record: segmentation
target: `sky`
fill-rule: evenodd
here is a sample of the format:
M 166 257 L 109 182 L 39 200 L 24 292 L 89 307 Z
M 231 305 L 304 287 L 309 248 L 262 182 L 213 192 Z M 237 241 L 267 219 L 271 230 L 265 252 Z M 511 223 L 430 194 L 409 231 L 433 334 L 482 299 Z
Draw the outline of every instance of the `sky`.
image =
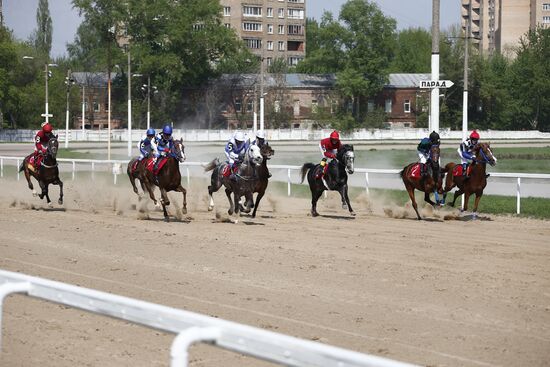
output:
M 72 8 L 71 0 L 49 0 L 49 5 L 53 28 L 52 57 L 66 56 L 66 44 L 73 41 L 77 28 L 81 21 L 77 11 Z M 413 27 L 431 28 L 431 18 L 432 0 L 374 0 L 385 14 L 397 20 L 398 29 Z M 14 31 L 15 36 L 25 41 L 36 27 L 36 11 L 39 0 L 3 0 L 3 9 L 5 25 Z M 346 0 L 306 0 L 306 16 L 319 19 L 324 11 L 329 11 L 336 15 Z M 441 0 L 441 28 L 446 30 L 449 26 L 460 23 L 460 0 Z

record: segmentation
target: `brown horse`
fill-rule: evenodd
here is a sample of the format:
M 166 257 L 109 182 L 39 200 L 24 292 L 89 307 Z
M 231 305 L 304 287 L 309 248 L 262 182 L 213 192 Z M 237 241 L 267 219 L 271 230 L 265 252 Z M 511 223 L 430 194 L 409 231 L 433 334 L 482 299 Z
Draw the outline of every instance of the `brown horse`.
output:
M 32 190 L 34 197 L 38 195 L 40 199 L 46 197 L 48 205 L 51 205 L 51 201 L 48 193 L 48 187 L 50 184 L 59 185 L 60 189 L 60 195 L 58 202 L 61 206 L 63 203 L 63 183 L 59 177 L 59 171 L 56 157 L 58 150 L 58 143 L 57 136 L 56 136 L 48 141 L 46 153 L 39 167 L 36 170 L 30 160 L 34 155 L 34 153 L 27 156 L 23 161 L 19 169 L 19 172 L 24 171 L 25 177 L 28 183 L 28 187 Z M 31 181 L 31 176 L 37 180 L 41 188 L 41 193 L 37 194 L 34 189 L 33 185 Z
M 160 170 L 156 178 L 153 172 L 146 168 L 146 164 L 139 165 L 139 169 L 143 178 L 143 182 L 151 198 L 156 205 L 158 205 L 155 197 L 153 191 L 155 185 L 159 187 L 161 195 L 160 203 L 162 204 L 165 222 L 169 222 L 169 217 L 166 208 L 170 203 L 167 192 L 172 191 L 182 192 L 183 196 L 182 213 L 187 214 L 186 197 L 186 190 L 181 184 L 181 176 L 179 168 L 179 163 L 185 161 L 184 145 L 182 139 L 178 140 L 174 140 L 174 146 L 168 156 L 166 157 L 167 161 L 160 169 Z M 160 156 L 158 159 L 162 159 Z
M 271 157 L 274 153 L 274 150 L 269 145 L 265 144 L 260 148 L 260 152 L 263 158 L 262 164 L 260 166 L 257 170 L 258 179 L 254 188 L 253 193 L 257 193 L 255 205 L 252 197 L 247 200 L 250 204 L 247 208 L 241 208 L 242 213 L 249 213 L 252 208 L 254 208 L 252 215 L 253 218 L 255 218 L 258 207 L 261 200 L 265 194 L 268 185 L 269 175 L 269 171 L 267 165 L 267 160 L 271 159 Z
M 400 174 L 410 198 L 414 209 L 417 215 L 418 220 L 422 219 L 418 211 L 414 193 L 415 189 L 425 193 L 424 200 L 431 205 L 435 207 L 436 203 L 430 199 L 430 193 L 434 192 L 436 196 L 436 200 L 439 205 L 438 195 L 443 193 L 441 186 L 442 186 L 442 180 L 440 172 L 439 160 L 440 156 L 440 149 L 439 145 L 433 145 L 430 150 L 429 160 L 427 164 L 427 177 L 417 177 L 413 174 L 416 170 L 420 171 L 420 166 L 416 166 L 420 163 L 412 163 L 403 168 Z
M 483 194 L 483 191 L 487 184 L 486 165 L 488 163 L 492 166 L 496 165 L 497 160 L 491 151 L 489 143 L 479 143 L 473 148 L 473 153 L 476 157 L 471 166 L 471 171 L 468 177 L 461 175 L 456 176 L 453 174 L 454 168 L 461 165 L 452 162 L 448 163 L 442 171 L 447 174 L 445 180 L 444 197 L 453 187 L 457 186 L 458 190 L 454 193 L 454 197 L 451 206 L 455 205 L 456 200 L 460 195 L 464 194 L 464 211 L 467 211 L 469 198 L 472 194 L 476 195 L 473 212 L 474 219 L 477 215 L 477 211 L 479 202 Z

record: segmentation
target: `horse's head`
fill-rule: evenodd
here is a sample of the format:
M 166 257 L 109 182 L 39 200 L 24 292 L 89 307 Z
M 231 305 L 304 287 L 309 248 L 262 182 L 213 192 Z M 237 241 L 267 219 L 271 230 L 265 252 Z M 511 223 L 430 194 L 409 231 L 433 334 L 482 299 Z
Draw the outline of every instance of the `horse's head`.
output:
M 346 144 L 342 146 L 342 147 L 338 152 L 337 156 L 337 160 L 343 164 L 349 174 L 353 174 L 354 172 L 354 160 L 355 158 L 353 145 Z
M 261 152 L 259 147 L 255 145 L 251 145 L 248 150 L 247 154 L 250 162 L 252 162 L 253 165 L 258 166 L 262 163 L 263 159 Z
M 476 156 L 476 162 L 483 163 L 488 163 L 492 166 L 496 166 L 497 159 L 494 155 L 490 147 L 490 143 L 478 143 L 474 149 L 474 152 Z
M 263 158 L 263 159 L 267 160 L 271 159 L 271 156 L 274 155 L 274 150 L 269 145 L 265 144 L 260 148 L 260 152 Z
M 57 134 L 56 136 L 49 139 L 47 146 L 47 155 L 51 156 L 54 160 L 55 159 L 58 151 L 58 143 Z
M 186 157 L 184 151 L 183 139 L 181 138 L 177 140 L 174 140 L 174 154 L 176 159 L 180 162 L 184 162 L 186 159 Z
M 435 167 L 439 167 L 440 153 L 440 147 L 438 144 L 434 144 L 430 149 L 430 158 L 433 166 Z

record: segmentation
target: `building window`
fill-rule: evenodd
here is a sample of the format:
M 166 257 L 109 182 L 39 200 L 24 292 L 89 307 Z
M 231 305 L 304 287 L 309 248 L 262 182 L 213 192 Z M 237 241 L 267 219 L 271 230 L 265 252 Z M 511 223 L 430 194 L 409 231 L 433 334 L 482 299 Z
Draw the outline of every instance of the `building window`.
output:
M 273 8 L 268 7 L 267 9 L 267 13 L 266 16 L 269 17 L 273 17 Z
M 257 23 L 245 22 L 242 25 L 243 32 L 244 31 L 248 31 L 261 32 L 262 30 L 262 25 L 261 23 Z
M 545 24 L 550 24 L 550 16 L 543 16 L 542 19 L 542 23 Z
M 280 51 L 284 51 L 285 49 L 285 45 L 284 41 L 278 41 L 278 50 Z
M 262 7 L 258 6 L 243 6 L 243 16 L 257 17 L 261 17 L 262 15 Z
M 241 112 L 242 110 L 242 102 L 240 98 L 236 98 L 238 99 L 235 99 L 235 112 Z
M 261 49 L 262 47 L 261 39 L 243 39 L 243 40 L 248 48 L 253 49 Z
M 224 7 L 223 10 L 223 15 L 226 16 L 230 16 L 231 14 L 231 7 Z
M 290 56 L 292 57 L 288 57 L 288 66 L 296 66 L 299 62 L 303 60 L 303 58 L 301 57 Z
M 545 11 L 550 11 L 550 3 L 543 3 L 542 6 L 542 10 Z
M 274 109 L 275 113 L 279 113 L 280 111 L 280 102 L 281 101 L 278 100 L 274 101 Z
M 301 9 L 288 8 L 287 10 L 288 18 L 291 19 L 304 19 L 304 11 L 305 10 Z
M 273 58 L 272 57 L 268 57 L 266 58 L 267 62 L 267 66 L 271 66 L 273 62 Z
M 298 100 L 294 100 L 293 113 L 294 117 L 296 117 L 300 116 L 300 101 Z
M 288 25 L 288 34 L 291 35 L 302 35 L 304 34 L 303 30 L 303 26 L 299 25 Z
M 387 113 L 391 113 L 392 111 L 392 99 L 386 99 L 385 102 L 385 112 Z
M 282 8 L 278 8 L 278 17 L 280 18 L 284 18 L 284 12 L 285 14 L 284 10 L 286 9 Z
M 284 25 L 278 25 L 278 34 L 283 35 L 284 33 Z
M 267 24 L 267 33 L 269 34 L 273 34 L 273 24 Z
M 253 112 L 253 100 L 249 99 L 247 102 L 247 104 L 246 108 L 248 113 Z
M 231 24 L 229 23 L 224 23 L 224 26 L 227 28 L 231 28 Z
M 93 102 L 93 111 L 96 112 L 100 112 L 100 107 L 99 103 L 95 100 Z
M 410 100 L 406 99 L 408 100 L 404 100 L 404 112 L 406 113 L 410 113 L 411 111 L 411 105 Z
M 312 100 L 311 105 L 311 112 L 313 113 L 317 113 L 318 111 L 318 101 L 316 100 Z
M 331 114 L 335 114 L 337 111 L 338 106 L 338 102 L 335 100 L 331 100 Z
M 272 51 L 273 49 L 273 41 L 267 41 L 267 50 L 268 50 Z

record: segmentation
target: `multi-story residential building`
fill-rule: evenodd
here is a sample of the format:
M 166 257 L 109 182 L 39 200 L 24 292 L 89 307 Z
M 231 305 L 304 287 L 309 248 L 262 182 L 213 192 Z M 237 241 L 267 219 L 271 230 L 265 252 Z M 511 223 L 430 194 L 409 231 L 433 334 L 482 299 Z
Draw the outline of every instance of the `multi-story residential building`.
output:
M 530 29 L 540 25 L 548 27 L 550 23 L 550 0 L 462 0 L 462 26 L 464 33 L 469 24 L 471 41 L 480 52 L 491 54 L 496 51 L 509 56 L 514 56 L 513 49 L 518 46 L 520 38 Z
M 265 65 L 271 65 L 275 59 L 282 58 L 288 65 L 293 66 L 305 58 L 305 34 L 306 19 L 305 14 L 306 0 L 220 0 L 223 9 L 222 18 L 225 26 L 233 28 L 251 52 L 263 59 Z

